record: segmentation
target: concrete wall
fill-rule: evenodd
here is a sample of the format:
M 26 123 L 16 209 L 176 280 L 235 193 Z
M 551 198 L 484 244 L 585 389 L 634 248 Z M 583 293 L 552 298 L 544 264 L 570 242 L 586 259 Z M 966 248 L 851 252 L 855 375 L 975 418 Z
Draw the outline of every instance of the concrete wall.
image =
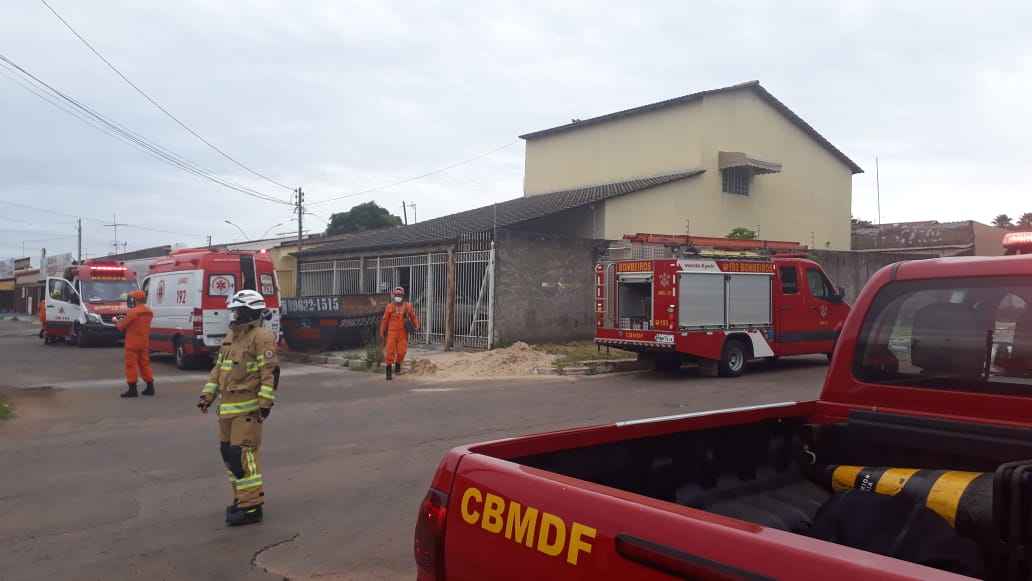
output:
M 525 196 L 698 168 L 707 170 L 700 176 L 606 202 L 606 238 L 619 238 L 633 232 L 683 233 L 689 220 L 693 234 L 723 236 L 736 227 L 760 228 L 761 238 L 796 241 L 812 247 L 849 250 L 852 171 L 842 162 L 753 92 L 745 90 L 712 95 L 697 101 L 529 140 L 526 145 Z M 723 193 L 718 160 L 719 151 L 742 151 L 755 158 L 783 164 L 780 173 L 754 176 L 748 196 Z
M 593 338 L 594 333 L 594 266 L 596 257 L 605 244 L 599 241 L 551 236 L 518 231 L 499 230 L 496 243 L 495 316 L 494 331 L 496 345 L 506 345 L 516 341 L 541 342 L 554 342 Z
M 885 266 L 904 260 L 914 260 L 931 258 L 927 255 L 908 253 L 876 253 L 818 250 L 808 252 L 822 267 L 829 276 L 836 287 L 845 287 L 846 293 L 846 300 L 852 304 L 868 280 L 879 270 Z

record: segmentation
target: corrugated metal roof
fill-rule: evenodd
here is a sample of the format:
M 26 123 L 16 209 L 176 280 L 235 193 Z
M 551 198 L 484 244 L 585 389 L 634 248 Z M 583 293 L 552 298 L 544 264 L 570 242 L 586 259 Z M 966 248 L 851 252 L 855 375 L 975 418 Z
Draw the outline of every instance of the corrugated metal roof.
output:
M 704 172 L 701 168 L 671 174 L 623 181 L 519 198 L 406 226 L 358 233 L 304 252 L 302 256 L 310 256 L 367 249 L 433 244 L 457 239 L 464 234 L 490 231 L 496 227 L 506 227 L 600 201 L 696 176 Z
M 598 124 L 621 118 L 657 110 L 702 99 L 708 96 L 742 90 L 750 90 L 780 112 L 791 122 L 816 141 L 849 168 L 852 173 L 864 173 L 860 167 L 819 133 L 810 125 L 764 88 L 757 79 L 747 82 L 711 90 L 702 91 L 679 97 L 570 123 L 521 135 L 520 138 L 528 140 L 578 129 L 586 126 Z

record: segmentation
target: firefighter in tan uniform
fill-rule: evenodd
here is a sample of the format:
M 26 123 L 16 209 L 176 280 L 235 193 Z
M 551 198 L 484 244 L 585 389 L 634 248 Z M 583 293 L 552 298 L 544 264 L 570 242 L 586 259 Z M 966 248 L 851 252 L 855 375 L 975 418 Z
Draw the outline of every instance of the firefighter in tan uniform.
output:
M 236 526 L 261 522 L 264 498 L 263 483 L 258 454 L 261 443 L 263 421 L 268 418 L 275 400 L 278 380 L 278 364 L 275 335 L 261 325 L 266 306 L 263 296 L 252 290 L 243 290 L 233 295 L 228 302 L 232 321 L 208 380 L 202 391 L 198 406 L 204 413 L 217 398 L 221 398 L 217 408 L 222 458 L 228 471 L 233 494 L 233 504 L 226 508 L 226 524 Z

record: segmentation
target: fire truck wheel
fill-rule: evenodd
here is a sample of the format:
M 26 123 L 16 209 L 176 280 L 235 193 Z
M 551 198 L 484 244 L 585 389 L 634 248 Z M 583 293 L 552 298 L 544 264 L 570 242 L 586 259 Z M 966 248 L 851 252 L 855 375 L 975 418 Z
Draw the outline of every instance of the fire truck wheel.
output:
M 744 343 L 736 339 L 732 339 L 725 342 L 718 368 L 719 375 L 723 377 L 738 377 L 744 372 L 746 363 L 748 356 Z

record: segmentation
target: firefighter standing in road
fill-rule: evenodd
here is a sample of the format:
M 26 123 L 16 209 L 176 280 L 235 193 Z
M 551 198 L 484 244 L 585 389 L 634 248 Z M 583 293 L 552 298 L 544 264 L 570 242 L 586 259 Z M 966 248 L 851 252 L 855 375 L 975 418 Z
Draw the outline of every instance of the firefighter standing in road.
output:
M 278 361 L 276 351 L 276 339 L 271 330 L 261 327 L 266 306 L 263 296 L 252 290 L 242 290 L 233 295 L 228 302 L 232 321 L 208 380 L 202 391 L 198 406 L 204 413 L 218 396 L 222 399 L 217 407 L 221 455 L 229 474 L 234 503 L 226 508 L 226 523 L 231 526 L 261 523 L 264 498 L 263 482 L 258 455 L 262 437 L 262 423 L 269 415 L 275 400 L 278 380 Z
M 379 331 L 381 339 L 385 339 L 385 354 L 386 380 L 392 380 L 392 368 L 394 373 L 400 373 L 401 365 L 407 352 L 408 338 L 409 331 L 419 331 L 419 324 L 412 303 L 405 301 L 405 289 L 399 286 L 393 290 L 393 301 L 386 307 Z
M 120 318 L 116 324 L 117 329 L 124 333 L 125 375 L 128 386 L 128 390 L 120 395 L 124 398 L 138 397 L 137 386 L 138 379 L 141 375 L 147 386 L 142 395 L 151 396 L 155 395 L 154 384 L 154 378 L 149 359 L 149 341 L 153 312 L 145 303 L 145 293 L 139 289 L 130 292 L 127 298 L 127 303 L 130 308 L 125 317 Z

